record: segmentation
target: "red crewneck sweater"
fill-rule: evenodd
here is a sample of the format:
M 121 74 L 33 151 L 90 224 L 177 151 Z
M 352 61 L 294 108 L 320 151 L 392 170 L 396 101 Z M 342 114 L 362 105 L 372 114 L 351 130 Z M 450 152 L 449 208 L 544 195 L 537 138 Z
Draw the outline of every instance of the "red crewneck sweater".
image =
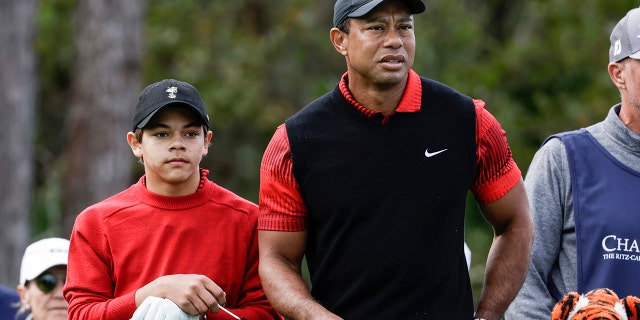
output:
M 73 229 L 69 254 L 68 273 L 64 295 L 69 304 L 69 319 L 130 319 L 136 309 L 135 300 L 135 291 L 162 275 L 179 274 L 204 274 L 219 285 L 226 293 L 226 307 L 239 316 L 249 319 L 280 319 L 265 297 L 258 274 L 258 248 L 256 227 L 258 211 L 257 206 L 214 183 L 206 178 L 208 170 L 201 170 L 202 178 L 199 190 L 191 195 L 177 197 L 163 196 L 151 192 L 144 186 L 144 176 L 134 185 L 118 194 L 87 208 L 78 216 Z M 215 315 L 209 314 L 210 319 L 233 319 L 223 311 Z

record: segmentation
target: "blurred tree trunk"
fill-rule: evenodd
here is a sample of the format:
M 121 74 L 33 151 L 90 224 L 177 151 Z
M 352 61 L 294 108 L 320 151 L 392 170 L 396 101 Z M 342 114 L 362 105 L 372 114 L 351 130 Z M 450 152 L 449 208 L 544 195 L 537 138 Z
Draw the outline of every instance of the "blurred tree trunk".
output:
M 139 82 L 142 39 L 142 29 L 144 25 L 145 0 L 80 0 L 76 14 L 76 30 L 75 34 L 76 58 L 72 88 L 72 96 L 67 128 L 68 144 L 66 155 L 67 166 L 64 180 L 63 209 L 63 229 L 70 234 L 76 216 L 86 207 L 120 191 L 131 183 L 132 166 L 135 162 L 126 140 L 126 133 L 131 130 L 131 119 L 140 86 Z
M 35 17 L 38 0 L 5 0 L 0 11 L 0 84 L 0 125 L 5 135 L 0 141 L 0 146 L 3 151 L 3 159 L 0 163 L 0 222 L 0 267 L 0 283 L 13 287 L 18 284 L 21 257 L 29 239 L 29 217 L 31 205 L 34 172 L 33 157 L 33 142 L 37 125 L 35 117 L 36 91 L 36 56 L 33 48 L 36 28 Z

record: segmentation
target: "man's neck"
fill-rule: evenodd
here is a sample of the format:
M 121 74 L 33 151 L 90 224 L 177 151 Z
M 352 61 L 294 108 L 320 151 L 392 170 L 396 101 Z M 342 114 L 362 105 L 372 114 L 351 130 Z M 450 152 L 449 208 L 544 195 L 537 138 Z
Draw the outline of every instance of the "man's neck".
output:
M 634 106 L 628 105 L 623 105 L 620 110 L 619 117 L 625 126 L 640 136 L 640 109 Z
M 382 88 L 378 86 L 364 86 L 354 85 L 352 81 L 349 84 L 349 89 L 355 100 L 361 105 L 369 110 L 381 112 L 382 114 L 387 115 L 392 114 L 397 108 L 403 96 L 406 85 L 406 83 L 387 88 Z

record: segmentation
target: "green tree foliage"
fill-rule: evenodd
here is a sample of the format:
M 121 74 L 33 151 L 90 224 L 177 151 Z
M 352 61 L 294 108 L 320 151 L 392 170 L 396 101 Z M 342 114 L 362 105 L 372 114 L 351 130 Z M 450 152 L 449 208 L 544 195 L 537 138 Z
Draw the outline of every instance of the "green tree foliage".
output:
M 66 115 L 68 110 L 73 61 L 73 14 L 76 4 L 76 0 L 53 0 L 51 1 L 40 1 L 38 20 L 38 33 L 35 46 L 39 64 L 38 73 L 40 93 L 39 104 L 37 108 L 37 121 L 34 127 L 36 138 L 36 155 L 34 160 L 36 171 L 36 186 L 35 201 L 32 214 L 32 233 L 36 238 L 46 236 L 57 236 L 61 235 L 62 216 L 61 211 L 61 170 L 64 163 L 62 151 L 66 143 L 64 132 Z
M 148 83 L 170 77 L 190 82 L 200 90 L 212 117 L 214 136 L 212 150 L 202 165 L 212 170 L 213 180 L 247 198 L 257 201 L 260 159 L 275 127 L 306 104 L 334 86 L 345 69 L 343 58 L 335 52 L 329 41 L 328 33 L 331 26 L 333 1 L 291 0 L 245 0 L 223 1 L 199 0 L 149 0 L 145 34 L 142 89 Z M 417 50 L 415 68 L 419 73 L 445 83 L 472 97 L 485 100 L 488 110 L 503 124 L 517 161 L 524 174 L 533 155 L 545 137 L 555 132 L 583 127 L 603 119 L 610 107 L 620 99 L 607 74 L 609 35 L 616 22 L 638 2 L 629 0 L 539 0 L 535 1 L 501 0 L 467 1 L 427 1 L 427 12 L 416 17 Z M 41 63 L 40 77 L 42 92 L 39 124 L 37 128 L 38 198 L 37 213 L 38 217 L 48 217 L 59 207 L 55 194 L 58 168 L 64 161 L 64 155 L 58 153 L 66 142 L 52 132 L 61 132 L 68 94 L 72 56 L 71 21 L 76 0 L 44 0 L 40 12 L 40 33 L 38 51 Z M 474 261 L 471 275 L 476 286 L 482 282 L 484 261 L 492 235 L 470 198 L 468 214 L 467 239 L 474 253 Z M 132 174 L 132 182 L 142 173 L 139 165 L 138 171 Z
M 291 114 L 334 85 L 343 69 L 343 63 L 329 44 L 328 35 L 332 7 L 329 2 L 295 1 L 249 1 L 152 1 L 150 7 L 144 68 L 144 77 L 149 82 L 168 77 L 177 77 L 193 83 L 200 91 L 211 114 L 214 134 L 212 153 L 205 159 L 204 166 L 213 169 L 214 178 L 230 188 L 257 202 L 259 163 L 264 149 L 276 126 Z

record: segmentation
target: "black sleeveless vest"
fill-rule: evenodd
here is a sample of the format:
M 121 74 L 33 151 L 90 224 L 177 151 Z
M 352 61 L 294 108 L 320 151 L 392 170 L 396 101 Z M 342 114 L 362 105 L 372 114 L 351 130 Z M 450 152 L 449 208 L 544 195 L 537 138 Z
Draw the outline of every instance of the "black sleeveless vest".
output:
M 422 107 L 419 112 L 394 114 L 385 125 L 364 115 L 347 102 L 337 86 L 286 121 L 293 163 L 293 172 L 309 212 L 308 239 L 306 254 L 311 276 L 313 296 L 328 309 L 346 319 L 472 319 L 473 301 L 463 247 L 465 204 L 468 191 L 474 179 L 476 167 L 476 112 L 471 99 L 440 83 L 422 78 Z

